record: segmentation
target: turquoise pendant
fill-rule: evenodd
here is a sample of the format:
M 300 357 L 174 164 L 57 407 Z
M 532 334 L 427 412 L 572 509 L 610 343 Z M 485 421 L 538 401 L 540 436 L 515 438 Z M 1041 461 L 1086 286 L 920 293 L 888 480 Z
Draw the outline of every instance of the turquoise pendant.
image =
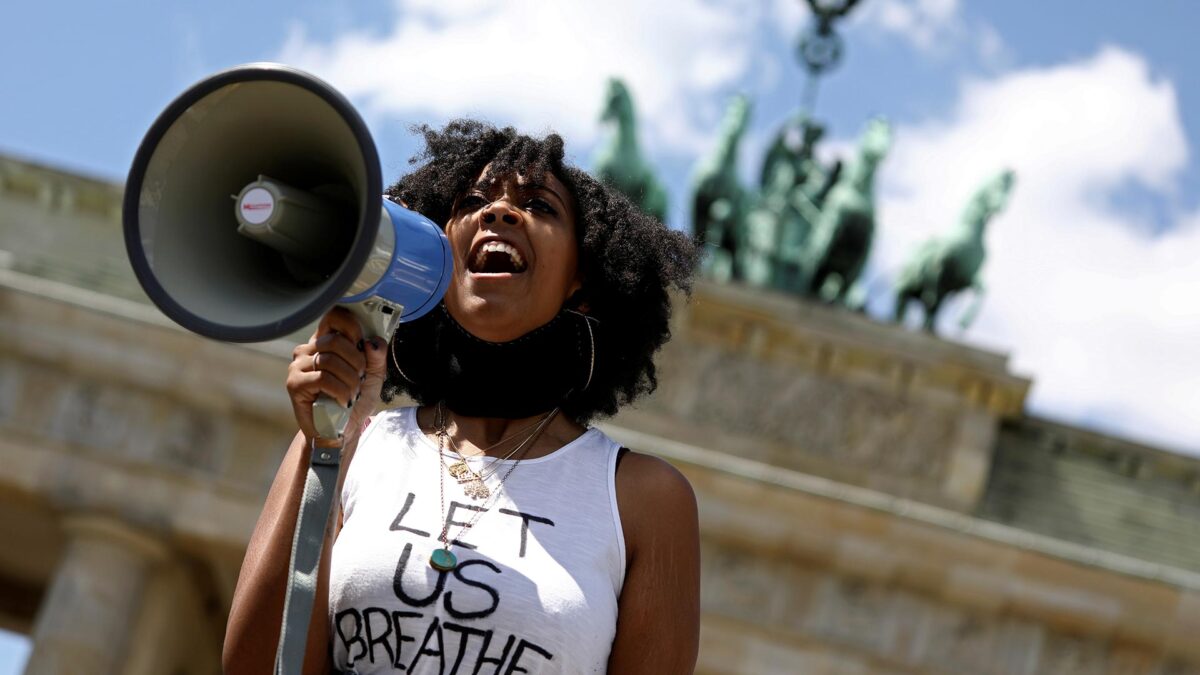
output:
M 456 556 L 450 551 L 446 549 L 435 549 L 430 556 L 430 563 L 431 567 L 442 572 L 451 571 L 456 568 L 457 564 Z

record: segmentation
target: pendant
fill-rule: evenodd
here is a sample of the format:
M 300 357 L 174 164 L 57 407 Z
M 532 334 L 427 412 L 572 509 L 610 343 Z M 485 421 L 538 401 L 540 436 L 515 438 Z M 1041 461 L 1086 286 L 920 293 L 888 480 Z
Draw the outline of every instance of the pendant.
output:
M 463 482 L 465 494 L 473 499 L 486 499 L 490 494 L 489 490 L 480 478 L 476 476 L 473 479 Z
M 449 474 L 454 478 L 462 481 L 464 476 L 474 475 L 469 466 L 463 461 L 458 461 L 448 467 Z
M 457 560 L 455 555 L 449 549 L 435 549 L 430 556 L 429 562 L 431 567 L 439 571 L 445 572 L 454 570 L 457 566 Z

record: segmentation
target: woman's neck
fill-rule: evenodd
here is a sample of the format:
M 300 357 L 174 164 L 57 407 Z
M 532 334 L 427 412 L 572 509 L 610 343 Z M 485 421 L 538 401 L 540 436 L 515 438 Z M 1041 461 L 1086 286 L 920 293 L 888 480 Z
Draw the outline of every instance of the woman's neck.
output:
M 530 459 L 549 454 L 578 437 L 585 431 L 583 427 L 559 413 L 546 420 L 550 412 L 519 419 L 475 417 L 459 415 L 443 408 L 445 431 L 448 438 L 463 456 L 486 455 L 492 457 L 504 457 L 533 434 L 538 434 L 528 448 L 518 453 L 521 458 Z M 426 406 L 418 410 L 418 423 L 421 429 L 436 441 L 439 431 L 438 406 Z

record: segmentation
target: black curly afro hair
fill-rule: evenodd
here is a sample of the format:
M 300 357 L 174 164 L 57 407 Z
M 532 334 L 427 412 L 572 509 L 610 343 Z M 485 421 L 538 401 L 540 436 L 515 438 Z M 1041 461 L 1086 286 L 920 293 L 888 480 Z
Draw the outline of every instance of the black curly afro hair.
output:
M 561 412 L 580 423 L 615 414 L 619 407 L 655 390 L 657 382 L 653 356 L 669 337 L 670 289 L 689 292 L 698 254 L 694 240 L 647 215 L 622 194 L 575 167 L 564 164 L 563 138 L 553 133 L 540 139 L 520 134 L 510 126 L 500 129 L 482 121 L 459 119 L 438 130 L 425 125 L 413 129 L 424 137 L 425 150 L 409 161 L 418 167 L 389 188 L 387 194 L 441 225 L 449 221 L 455 199 L 472 185 L 487 166 L 492 180 L 519 172 L 535 180 L 550 172 L 572 192 L 576 203 L 575 219 L 582 287 L 567 303 L 572 307 L 583 307 L 588 315 L 598 319 L 596 342 L 604 350 L 588 389 L 570 396 Z M 438 402 L 437 393 L 407 380 L 391 362 L 383 394 L 389 402 L 397 393 L 406 393 L 424 406 Z

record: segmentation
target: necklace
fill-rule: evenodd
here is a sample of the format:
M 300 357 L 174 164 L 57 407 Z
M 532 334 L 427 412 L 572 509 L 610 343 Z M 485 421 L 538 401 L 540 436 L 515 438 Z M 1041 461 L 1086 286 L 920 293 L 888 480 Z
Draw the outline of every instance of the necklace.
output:
M 450 542 L 457 540 L 467 532 L 492 505 L 499 496 L 502 485 L 519 465 L 529 447 L 558 412 L 557 407 L 541 420 L 534 432 L 520 444 L 515 452 L 520 451 L 520 455 L 502 476 L 490 498 L 475 514 L 471 519 L 462 526 L 454 537 L 448 537 L 450 524 L 447 518 L 437 539 L 442 543 L 442 548 L 436 549 L 431 553 L 429 561 L 431 567 L 441 572 L 454 570 L 458 564 L 457 558 L 450 548 Z M 440 513 L 445 514 L 445 487 L 444 474 L 439 469 Z M 447 435 L 445 427 L 441 426 L 438 431 L 439 443 L 438 451 L 440 459 L 444 450 L 444 446 Z
M 515 438 L 524 432 L 536 426 L 525 439 L 497 461 L 492 463 L 490 470 L 486 469 L 476 471 L 471 468 L 463 454 L 448 433 L 446 416 L 442 402 L 439 402 L 435 411 L 435 423 L 439 434 L 444 435 L 451 449 L 458 458 L 453 464 L 447 465 L 444 456 L 439 455 L 440 460 L 447 471 L 459 484 L 464 486 L 464 492 L 473 499 L 487 499 L 490 493 L 484 481 L 493 475 L 503 466 L 502 462 L 511 458 L 536 434 L 556 410 L 548 413 L 540 419 L 529 424 L 481 451 L 481 455 Z

